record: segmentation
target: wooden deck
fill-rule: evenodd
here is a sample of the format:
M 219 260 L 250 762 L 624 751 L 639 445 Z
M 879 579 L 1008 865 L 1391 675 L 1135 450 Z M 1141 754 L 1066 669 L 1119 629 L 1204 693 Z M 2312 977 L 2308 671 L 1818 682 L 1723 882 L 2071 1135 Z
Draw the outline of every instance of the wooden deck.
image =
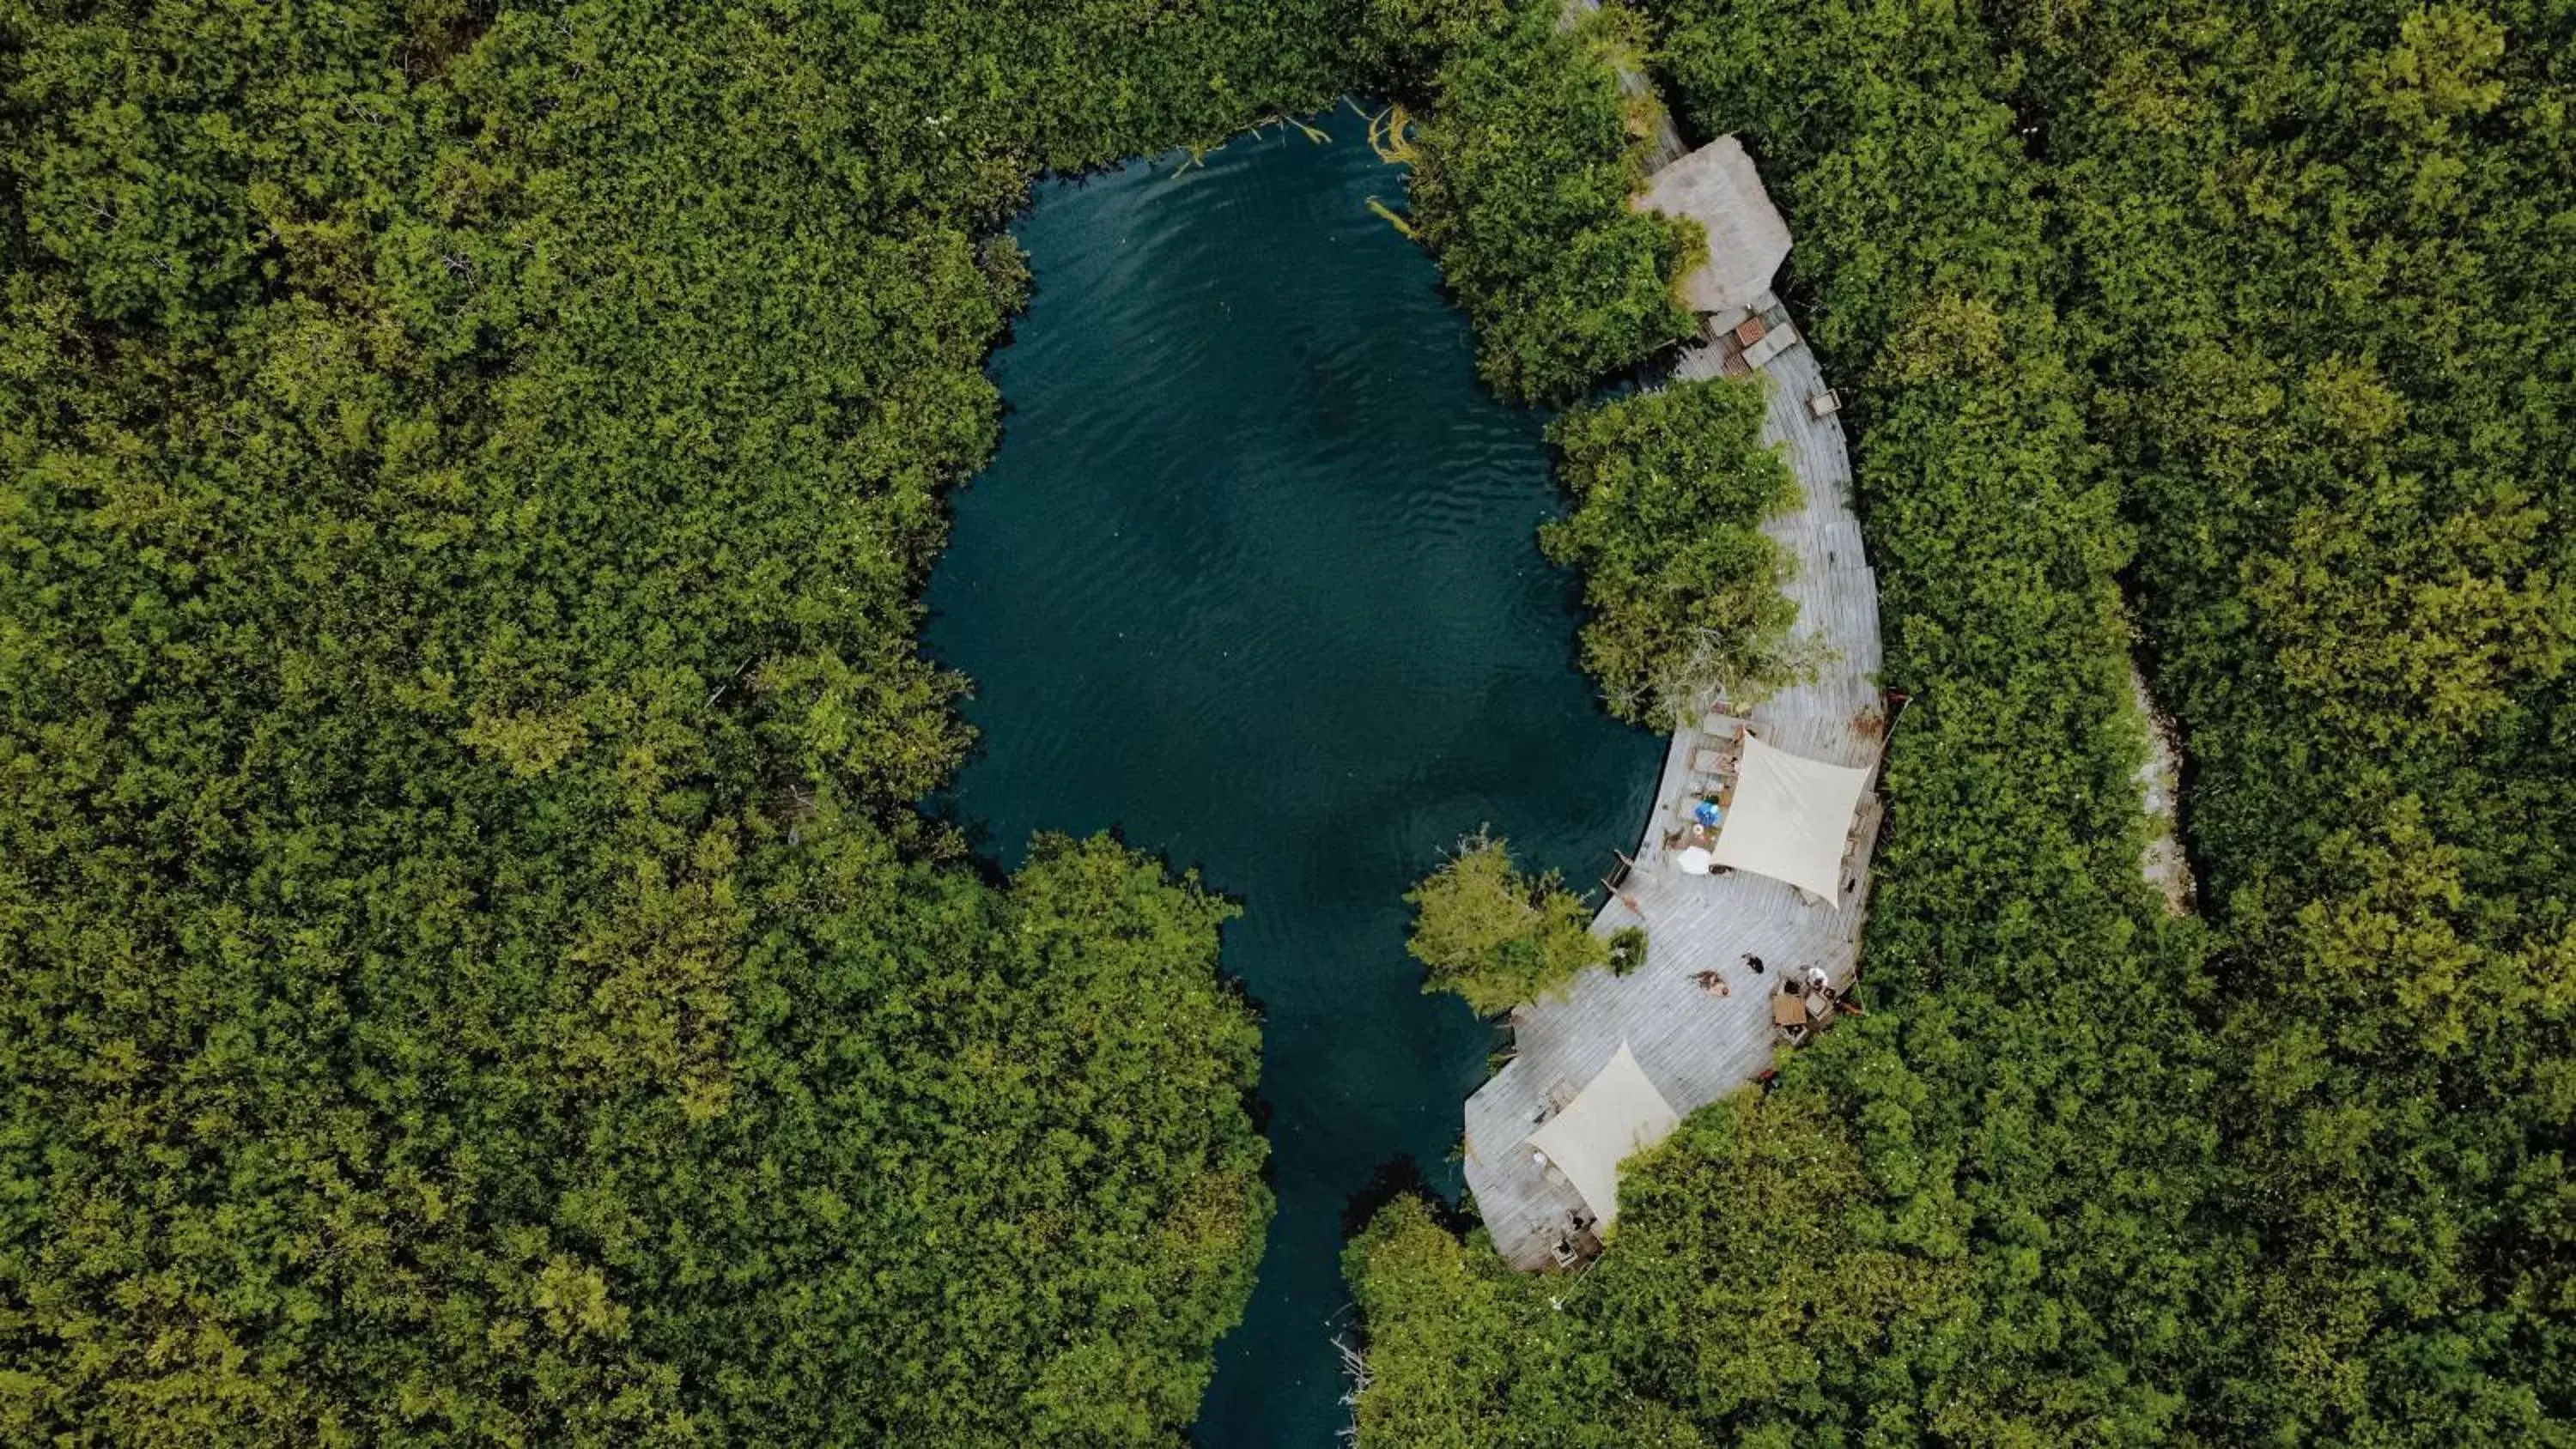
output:
M 1660 840 L 1687 808 L 1692 751 L 1703 742 L 1703 724 L 1679 731 L 1670 743 L 1655 805 L 1622 892 L 1594 920 L 1596 934 L 1639 923 L 1649 932 L 1649 964 L 1627 978 L 1591 971 L 1564 997 L 1526 1007 L 1516 1015 L 1516 1054 L 1466 1103 L 1464 1153 L 1466 1183 L 1499 1251 L 1524 1270 L 1553 1266 L 1551 1245 L 1583 1205 L 1571 1188 L 1548 1182 L 1523 1141 L 1558 1100 L 1583 1087 L 1625 1041 L 1670 1105 L 1684 1114 L 1750 1082 L 1773 1062 L 1769 991 L 1781 972 L 1821 965 L 1840 987 L 1851 983 L 1881 802 L 1868 795 L 1840 901 L 1814 904 L 1792 887 L 1741 872 L 1705 877 L 1684 876 L 1663 861 Z M 1748 712 L 1756 731 L 1784 749 L 1845 765 L 1875 766 L 1884 734 L 1876 585 L 1850 504 L 1851 470 L 1840 423 L 1812 415 L 1807 399 L 1825 388 L 1815 357 L 1801 339 L 1760 367 L 1769 395 L 1764 437 L 1781 446 L 1802 487 L 1801 505 L 1764 525 L 1797 559 L 1788 591 L 1799 605 L 1798 633 L 1820 636 L 1832 654 L 1811 682 L 1780 691 Z M 1718 317 L 1674 371 L 1690 379 L 1742 369 L 1741 358 L 1723 331 L 1741 318 Z M 1734 990 L 1730 997 L 1709 996 L 1691 978 L 1706 969 L 1723 970 Z M 1775 297 L 1763 295 L 1760 308 L 1776 330 L 1790 321 Z M 1747 954 L 1763 958 L 1769 973 L 1757 977 L 1741 964 Z
M 1773 1063 L 1769 993 L 1781 972 L 1822 966 L 1840 988 L 1854 976 L 1882 802 L 1874 791 L 1865 798 L 1839 901 L 1813 904 L 1792 886 L 1745 874 L 1683 876 L 1662 859 L 1661 838 L 1681 817 L 1692 788 L 1691 760 L 1709 722 L 1699 722 L 1670 740 L 1653 812 L 1633 853 L 1637 868 L 1592 923 L 1597 934 L 1641 923 L 1649 933 L 1649 964 L 1627 978 L 1587 972 L 1567 995 L 1516 1012 L 1514 1057 L 1465 1106 L 1464 1167 L 1468 1189 L 1499 1251 L 1517 1268 L 1555 1267 L 1552 1246 L 1584 1206 L 1572 1187 L 1548 1182 L 1524 1142 L 1529 1132 L 1603 1068 L 1624 1040 L 1670 1106 L 1685 1114 L 1749 1083 Z M 1782 690 L 1749 710 L 1750 722 L 1771 744 L 1845 766 L 1876 766 L 1886 727 L 1877 676 L 1882 662 L 1876 586 L 1852 506 L 1852 469 L 1839 420 L 1814 416 L 1807 401 L 1826 387 L 1813 351 L 1795 333 L 1777 297 L 1765 291 L 1754 303 L 1774 338 L 1752 369 L 1730 334 L 1747 313 L 1705 317 L 1702 338 L 1676 361 L 1674 376 L 1691 379 L 1758 372 L 1769 391 L 1764 438 L 1781 447 L 1801 486 L 1801 505 L 1763 525 L 1797 560 L 1787 592 L 1799 606 L 1798 633 L 1821 638 L 1831 655 L 1809 683 Z M 1649 169 L 1659 172 L 1685 153 L 1675 128 L 1659 110 Z M 1691 978 L 1710 968 L 1726 973 L 1734 994 L 1712 997 Z M 1565 0 L 1560 23 L 1569 26 L 1598 7 L 1598 0 Z M 1652 94 L 1645 76 L 1623 68 L 1621 86 L 1631 96 Z M 1757 978 L 1741 962 L 1751 954 L 1769 968 Z

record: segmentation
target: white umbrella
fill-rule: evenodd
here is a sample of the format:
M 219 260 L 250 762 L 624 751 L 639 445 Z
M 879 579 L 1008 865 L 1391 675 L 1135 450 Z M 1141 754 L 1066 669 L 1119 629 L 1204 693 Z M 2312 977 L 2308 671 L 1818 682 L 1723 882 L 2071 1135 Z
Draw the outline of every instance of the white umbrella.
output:
M 1679 850 L 1674 857 L 1677 868 L 1684 873 L 1705 876 L 1711 873 L 1713 862 L 1711 852 L 1702 846 L 1690 845 Z

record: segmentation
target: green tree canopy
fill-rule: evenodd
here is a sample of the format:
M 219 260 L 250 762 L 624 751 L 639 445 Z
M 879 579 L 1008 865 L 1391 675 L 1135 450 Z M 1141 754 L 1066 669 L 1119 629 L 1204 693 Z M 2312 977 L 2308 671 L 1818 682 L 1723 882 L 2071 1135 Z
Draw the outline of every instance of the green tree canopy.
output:
M 1682 263 L 1703 249 L 1696 226 L 1629 210 L 1628 201 L 1642 187 L 1654 117 L 1651 101 L 1623 91 L 1616 62 L 1638 48 L 1635 17 L 1613 4 L 1568 29 L 1557 0 L 1515 0 L 1489 31 L 1463 38 L 1453 18 L 1439 32 L 1449 45 L 1427 88 L 1431 114 L 1418 131 L 1419 155 L 1409 183 L 1415 229 L 1440 262 L 1443 278 L 1477 326 L 1480 374 L 1498 393 L 1523 401 L 1561 401 L 1693 334 L 1696 324 L 1675 293 Z
M 0 1137 L 0 1440 L 108 1444 L 1139 1443 L 1191 1417 L 1215 1338 L 1240 1311 L 1269 1210 L 1249 1110 L 1254 1028 L 1212 967 L 1221 902 L 1114 846 L 1049 843 L 1007 884 L 987 883 L 912 805 L 963 753 L 954 680 L 916 651 L 917 585 L 943 534 L 940 493 L 990 452 L 998 403 L 980 368 L 1027 276 L 994 228 L 1041 165 L 1074 167 L 1204 137 L 1335 93 L 1349 7 L 1320 0 L 1205 10 L 1133 5 L 371 7 L 185 0 L 142 7 L 39 3 L 0 18 Z
M 1868 1177 L 1852 1134 L 1812 1086 L 1736 1098 L 1694 1114 L 1671 1139 L 1625 1163 L 1612 1251 L 1574 1280 L 1509 1270 L 1480 1232 L 1462 1242 L 1415 1198 L 1391 1204 L 1347 1250 L 1344 1264 L 1368 1324 L 1368 1386 L 1355 1407 L 1362 1443 L 1468 1449 L 1517 1445 L 1800 1445 L 1908 1437 L 1908 1406 L 1872 1394 L 1873 1356 L 1898 1343 L 1954 1334 L 1971 1306 L 1963 1270 L 1895 1247 L 1868 1207 Z
M 1801 668 L 1787 635 L 1797 608 L 1782 591 L 1795 560 L 1758 528 L 1766 517 L 1796 503 L 1799 485 L 1783 459 L 1762 443 L 1763 383 L 1755 379 L 1675 382 L 1657 390 L 1571 410 L 1550 425 L 1560 480 L 1575 503 L 1569 516 L 1541 527 L 1540 544 L 1550 559 L 1579 569 L 1592 617 L 1582 629 L 1583 658 L 1615 715 L 1658 728 L 1696 715 L 1713 695 L 1745 700 L 1794 680 Z
M 1582 971 L 1609 962 L 1609 943 L 1588 932 L 1589 911 L 1553 871 L 1534 876 L 1515 870 L 1505 841 L 1480 833 L 1461 841 L 1457 851 L 1404 896 L 1417 910 L 1407 949 L 1426 969 L 1425 991 L 1454 991 L 1480 1014 L 1497 1013 L 1565 987 Z

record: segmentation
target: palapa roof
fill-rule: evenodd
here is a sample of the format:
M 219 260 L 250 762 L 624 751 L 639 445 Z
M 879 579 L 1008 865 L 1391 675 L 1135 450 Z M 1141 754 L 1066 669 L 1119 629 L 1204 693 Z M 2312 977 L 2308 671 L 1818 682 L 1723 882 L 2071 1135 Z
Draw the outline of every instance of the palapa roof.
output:
M 1682 278 L 1682 302 L 1695 312 L 1725 314 L 1754 311 L 1791 248 L 1790 232 L 1768 197 L 1752 161 L 1736 138 L 1729 134 L 1687 154 L 1657 172 L 1631 204 L 1635 209 L 1688 218 L 1700 224 L 1707 237 L 1707 257 Z

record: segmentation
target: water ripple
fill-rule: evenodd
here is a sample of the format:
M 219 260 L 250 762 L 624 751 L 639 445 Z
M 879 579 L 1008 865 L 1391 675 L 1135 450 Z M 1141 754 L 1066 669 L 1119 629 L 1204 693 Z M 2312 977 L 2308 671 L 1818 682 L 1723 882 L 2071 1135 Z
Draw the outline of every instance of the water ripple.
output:
M 1238 141 L 1176 178 L 1171 160 L 1044 188 L 1020 229 L 1037 278 L 1031 307 L 992 369 L 1012 409 L 995 463 L 957 499 L 954 540 L 932 581 L 930 648 L 976 678 L 984 751 L 958 781 L 959 803 L 1013 860 L 1030 830 L 1123 827 L 1130 842 L 1197 866 L 1246 907 L 1226 936 L 1225 963 L 1265 1005 L 1265 1074 L 1281 1211 L 1247 1324 L 1225 1343 L 1200 1430 L 1206 1444 L 1328 1446 L 1342 1421 L 1336 1366 L 1320 1324 L 1344 1301 L 1335 1258 L 1341 1205 L 1386 1159 L 1408 1153 L 1450 1191 L 1461 1099 L 1481 1077 L 1492 1034 L 1449 999 L 1423 997 L 1403 944 L 1402 890 L 1464 831 L 1490 820 L 1531 860 L 1588 880 L 1638 829 L 1660 755 L 1655 741 L 1606 720 L 1573 667 L 1572 583 L 1538 557 L 1531 532 L 1555 506 L 1537 414 L 1503 407 L 1475 386 L 1469 340 L 1424 258 L 1364 206 L 1402 190 L 1341 116 L 1339 143 L 1320 148 L 1292 135 Z

